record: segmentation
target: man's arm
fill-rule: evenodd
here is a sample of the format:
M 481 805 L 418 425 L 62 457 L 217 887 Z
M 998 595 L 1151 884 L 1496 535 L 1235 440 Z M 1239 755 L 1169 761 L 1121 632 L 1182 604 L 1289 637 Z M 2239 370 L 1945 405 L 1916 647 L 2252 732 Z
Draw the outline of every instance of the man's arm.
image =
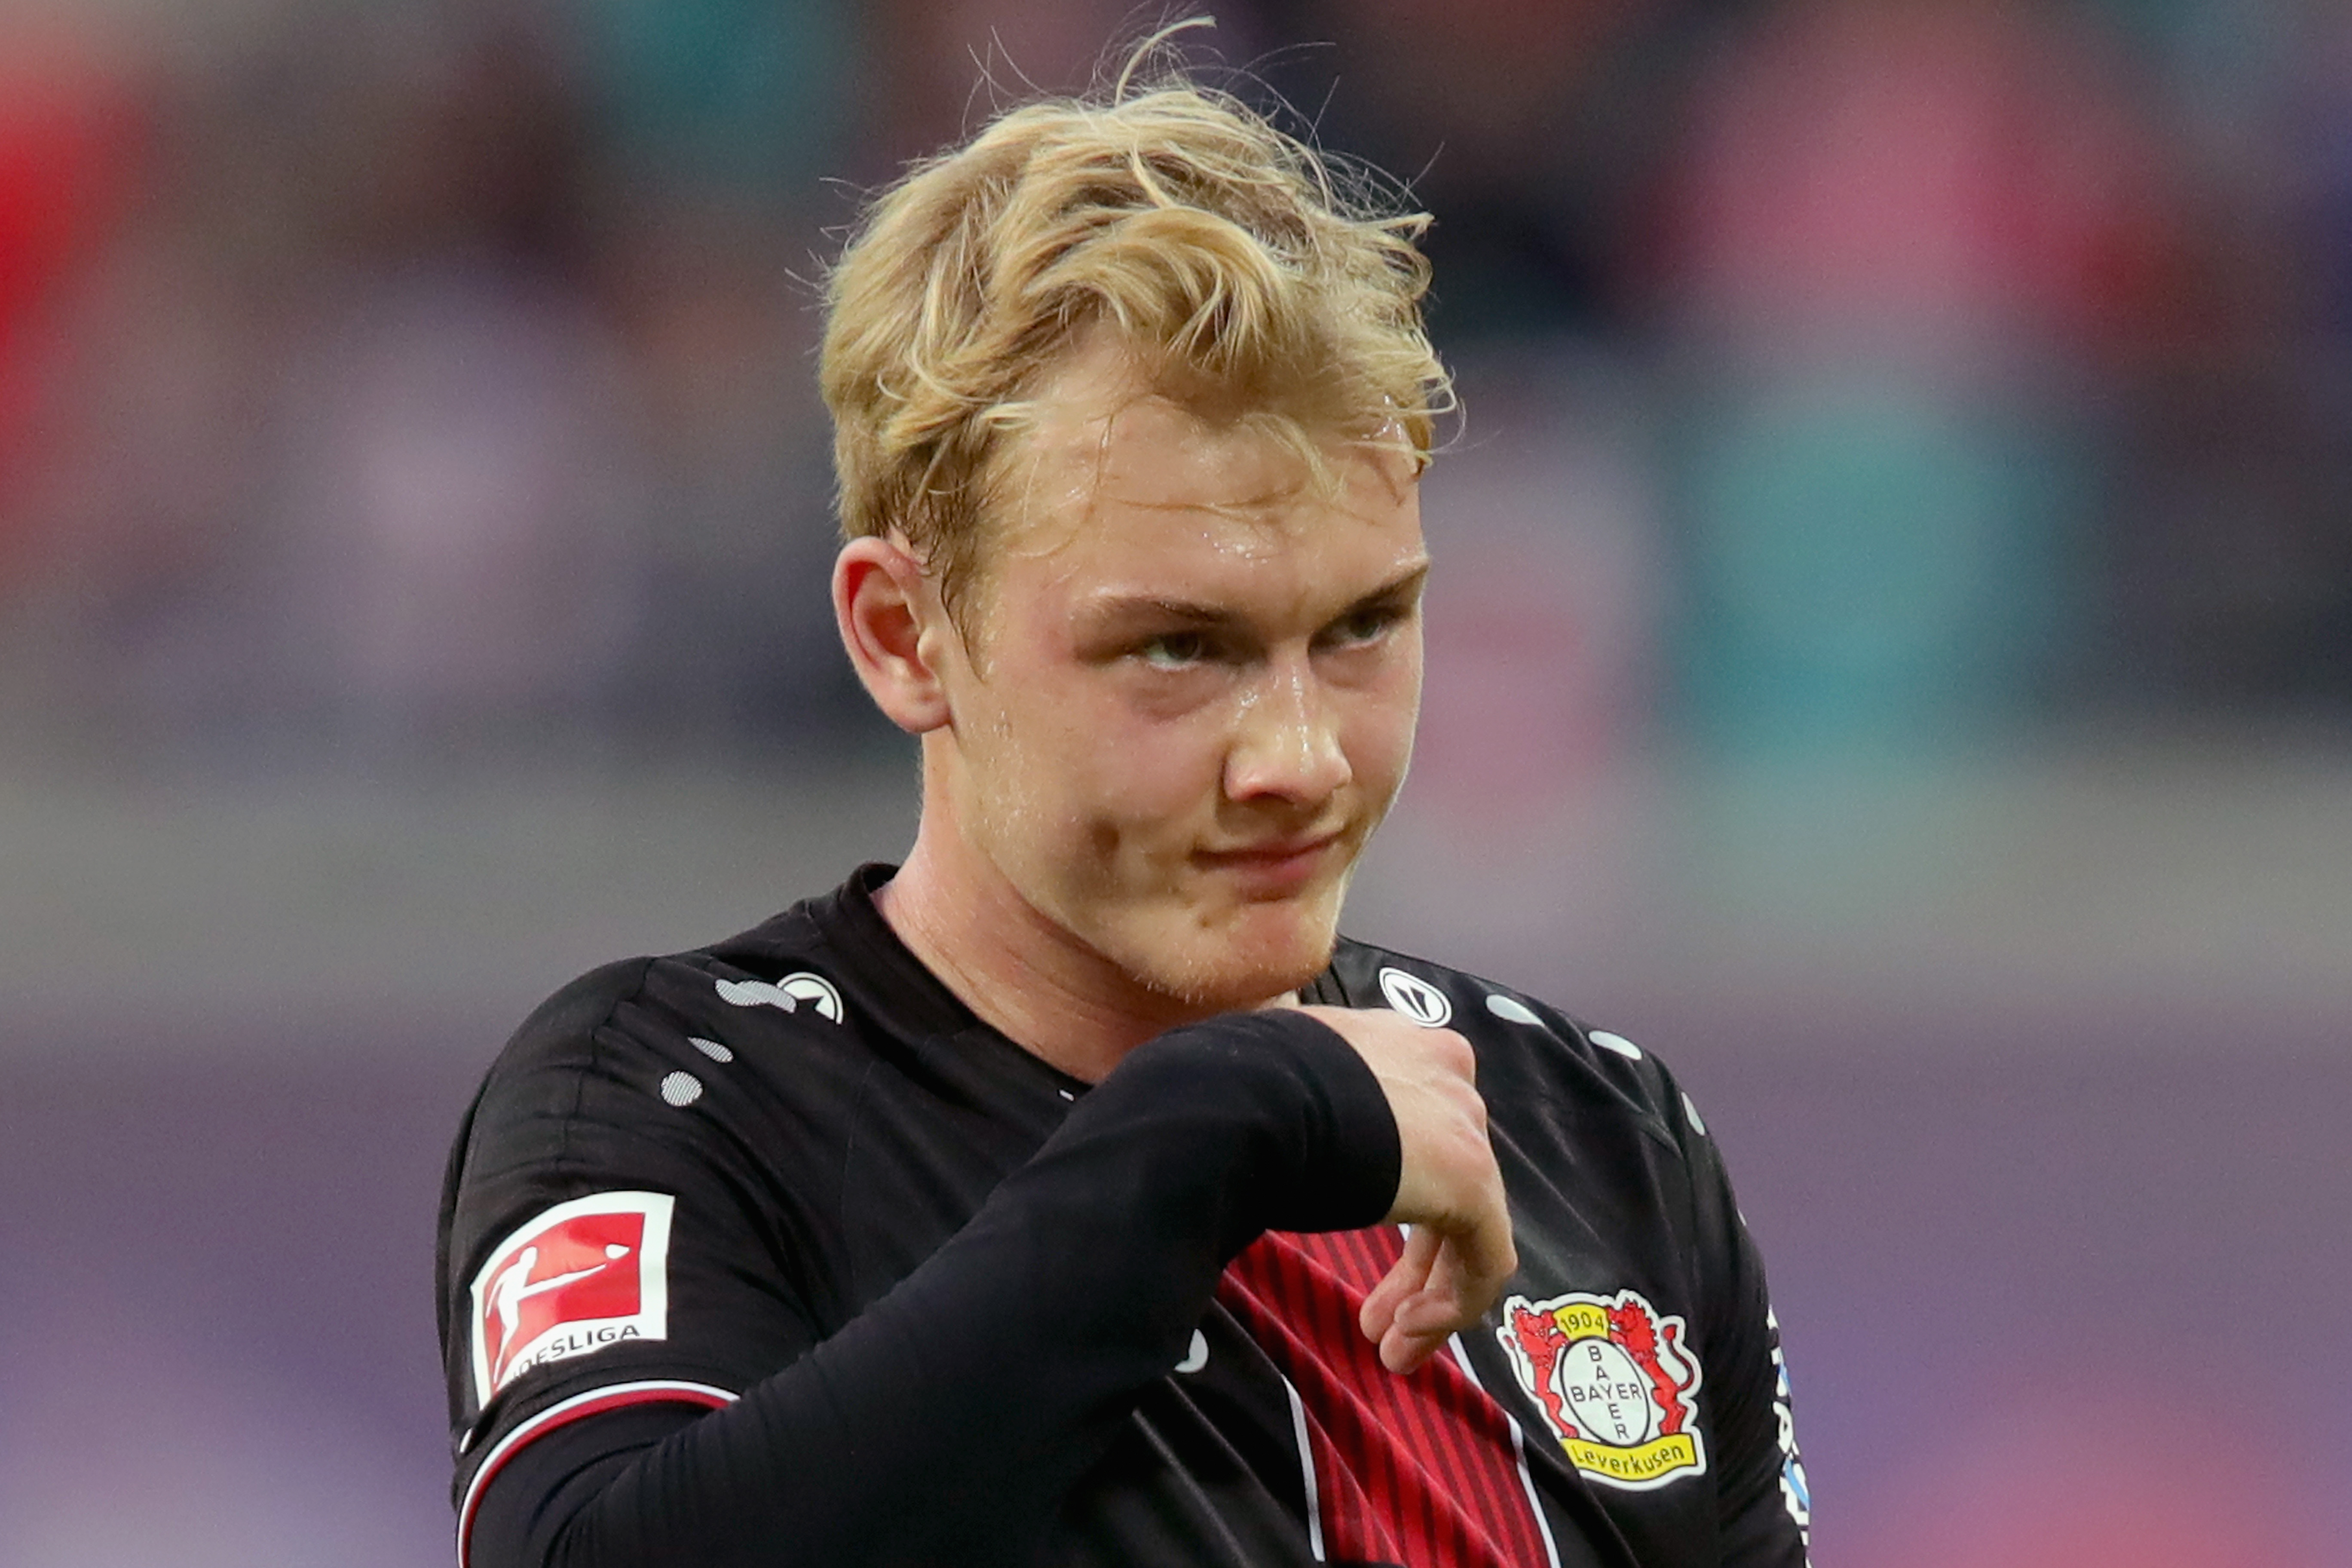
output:
M 1681 1102 L 1677 1131 L 1691 1168 L 1698 1251 L 1706 1291 L 1706 1335 L 1711 1349 L 1707 1382 L 1720 1447 L 1714 1464 L 1722 1561 L 1728 1568 L 1804 1568 L 1809 1561 L 1810 1497 L 1795 1437 L 1789 1382 L 1761 1258 L 1738 1207 L 1718 1147 L 1670 1074 L 1663 1074 L 1671 1103 Z
M 1177 1359 L 1204 1310 L 1223 1264 L 1265 1228 L 1329 1229 L 1371 1223 L 1399 1208 L 1401 1189 L 1416 1193 L 1414 1219 L 1475 1214 L 1486 1233 L 1468 1250 L 1491 1262 L 1493 1214 L 1481 1213 L 1475 1191 L 1492 1174 L 1480 1108 L 1474 1113 L 1487 1172 L 1459 1173 L 1475 1095 L 1444 1045 L 1390 1015 L 1227 1016 L 1166 1036 L 1134 1052 L 943 1247 L 839 1332 L 724 1408 L 640 1407 L 587 1418 L 520 1450 L 483 1490 L 470 1524 L 470 1561 L 481 1568 L 560 1563 L 572 1568 L 691 1561 L 819 1563 L 1016 1561 L 1100 1451 L 1139 1390 Z

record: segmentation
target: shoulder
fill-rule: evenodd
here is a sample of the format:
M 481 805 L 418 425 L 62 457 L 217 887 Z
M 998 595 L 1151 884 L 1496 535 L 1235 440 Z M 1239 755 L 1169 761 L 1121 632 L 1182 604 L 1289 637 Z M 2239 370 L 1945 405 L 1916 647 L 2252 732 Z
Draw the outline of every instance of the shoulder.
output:
M 796 1021 L 803 1033 L 821 1036 L 842 1014 L 841 992 L 825 973 L 834 967 L 814 926 L 798 906 L 757 927 L 719 942 L 664 954 L 635 956 L 603 964 L 565 984 L 533 1009 L 506 1042 L 488 1071 L 490 1086 L 549 1072 L 576 1071 L 650 1052 L 666 1055 L 671 1047 L 723 1035 L 737 1018 L 758 1013 L 765 1023 Z
M 1675 1144 L 1681 1142 L 1673 1124 L 1681 1117 L 1683 1093 L 1664 1063 L 1643 1046 L 1517 989 L 1443 963 L 1345 938 L 1333 956 L 1332 970 L 1348 1005 L 1389 1007 L 1431 1027 L 1450 1027 L 1468 1037 L 1478 1057 L 1481 1088 L 1493 1106 L 1524 1096 L 1556 1104 L 1563 1100 L 1586 1112 L 1623 1115 Z
M 806 1131 L 842 1125 L 860 1070 L 840 1019 L 839 992 L 820 973 L 822 940 L 799 906 L 755 929 L 710 946 L 608 963 L 569 981 L 531 1011 L 489 1064 L 456 1134 L 442 1192 L 445 1268 L 547 1206 L 608 1191 L 751 1191 L 824 1162 Z M 797 1141 L 774 1135 L 780 1123 L 801 1131 Z
M 807 1056 L 843 1053 L 843 1005 L 818 930 L 797 906 L 761 926 L 709 946 L 605 963 L 561 986 L 529 1014 L 488 1066 L 457 1141 L 453 1177 L 520 1165 L 568 1169 L 580 1164 L 598 1133 L 637 1132 L 668 1125 L 675 1110 L 694 1104 L 700 1121 L 785 1085 L 808 1082 L 812 1093 L 841 1074 L 797 1075 L 791 1066 Z M 721 1078 L 737 1092 L 715 1100 L 705 1095 Z

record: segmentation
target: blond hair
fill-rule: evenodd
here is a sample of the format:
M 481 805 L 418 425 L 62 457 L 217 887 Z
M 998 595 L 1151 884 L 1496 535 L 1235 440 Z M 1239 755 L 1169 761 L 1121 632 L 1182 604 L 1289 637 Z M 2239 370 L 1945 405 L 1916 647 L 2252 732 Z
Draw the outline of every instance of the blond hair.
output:
M 1117 331 L 1151 389 L 1206 416 L 1256 423 L 1298 453 L 1327 484 L 1321 449 L 1332 441 L 1391 447 L 1424 465 L 1432 450 L 1433 417 L 1452 406 L 1451 384 L 1421 321 L 1429 268 L 1415 242 L 1429 222 L 1365 171 L 1341 169 L 1235 99 L 1166 71 L 1138 84 L 1164 33 L 1138 50 L 1110 89 L 1088 98 L 1034 102 L 1001 115 L 964 145 L 921 163 L 877 200 L 829 279 L 820 384 L 832 416 L 843 535 L 903 535 L 954 607 L 980 563 L 985 513 L 1010 437 L 1026 423 L 1024 401 L 1097 322 Z

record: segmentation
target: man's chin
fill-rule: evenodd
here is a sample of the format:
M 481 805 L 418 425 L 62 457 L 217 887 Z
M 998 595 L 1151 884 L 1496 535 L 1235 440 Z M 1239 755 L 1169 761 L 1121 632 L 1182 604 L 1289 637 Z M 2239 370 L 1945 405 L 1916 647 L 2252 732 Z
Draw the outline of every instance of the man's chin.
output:
M 1216 927 L 1187 932 L 1189 940 L 1171 944 L 1137 970 L 1149 984 L 1202 1014 L 1254 1008 L 1307 985 L 1328 967 L 1336 942 L 1336 910 L 1283 905 L 1252 904 Z

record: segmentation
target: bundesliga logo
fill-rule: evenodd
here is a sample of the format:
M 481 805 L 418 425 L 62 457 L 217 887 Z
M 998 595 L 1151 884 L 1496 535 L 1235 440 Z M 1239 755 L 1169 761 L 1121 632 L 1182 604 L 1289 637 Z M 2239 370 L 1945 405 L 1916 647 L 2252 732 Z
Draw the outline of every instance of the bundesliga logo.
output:
M 1661 1315 L 1638 1293 L 1624 1289 L 1612 1298 L 1574 1293 L 1535 1303 L 1516 1295 L 1507 1302 L 1498 1335 L 1524 1390 L 1539 1404 L 1554 1434 L 1579 1471 L 1600 1482 L 1629 1489 L 1648 1489 L 1706 1469 L 1703 1436 L 1695 1428 L 1701 1365 L 1682 1343 L 1684 1319 Z
M 535 1366 L 590 1352 L 630 1340 L 667 1337 L 667 1253 L 674 1199 L 667 1194 L 614 1191 L 556 1205 L 510 1236 L 488 1259 L 472 1284 L 472 1363 L 478 1404 L 484 1405 L 513 1378 Z

